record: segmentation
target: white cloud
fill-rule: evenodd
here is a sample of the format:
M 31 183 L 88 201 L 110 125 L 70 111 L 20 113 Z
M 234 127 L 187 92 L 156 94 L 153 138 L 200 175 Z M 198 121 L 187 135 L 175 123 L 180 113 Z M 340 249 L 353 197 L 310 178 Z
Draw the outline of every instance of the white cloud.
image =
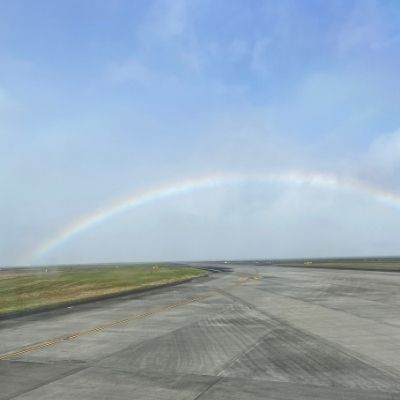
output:
M 371 144 L 369 150 L 368 157 L 373 166 L 379 169 L 383 173 L 392 175 L 393 174 L 398 174 L 400 171 L 400 129 L 399 129 L 392 133 L 383 135 L 375 139 Z
M 167 54 L 167 59 L 174 60 L 177 69 L 182 66 L 192 72 L 201 72 L 204 67 L 211 54 L 217 50 L 210 44 L 205 45 L 201 38 L 197 37 L 195 25 L 195 21 L 196 13 L 201 11 L 197 8 L 198 2 L 195 0 L 188 1 L 182 0 L 160 0 L 155 2 L 139 27 L 137 32 L 142 56 L 149 56 L 153 59 L 158 58 L 160 54 Z
M 376 186 L 400 193 L 400 128 L 391 133 L 383 134 L 374 138 L 369 144 L 366 149 L 361 152 L 358 157 L 353 154 L 353 159 L 348 159 L 344 169 L 346 173 L 355 176 Z

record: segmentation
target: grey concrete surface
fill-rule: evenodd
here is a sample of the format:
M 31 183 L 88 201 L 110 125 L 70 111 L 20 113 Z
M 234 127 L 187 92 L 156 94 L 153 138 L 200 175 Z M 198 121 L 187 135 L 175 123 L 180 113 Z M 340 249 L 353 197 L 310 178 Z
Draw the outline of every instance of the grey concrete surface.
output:
M 136 296 L 127 296 L 0 322 L 0 399 L 146 399 L 201 400 L 234 399 L 363 399 L 400 399 L 400 273 L 304 269 L 267 266 L 255 269 L 255 265 L 232 265 L 232 271 L 211 273 L 210 277 L 189 283 Z M 57 337 L 65 340 L 53 342 Z

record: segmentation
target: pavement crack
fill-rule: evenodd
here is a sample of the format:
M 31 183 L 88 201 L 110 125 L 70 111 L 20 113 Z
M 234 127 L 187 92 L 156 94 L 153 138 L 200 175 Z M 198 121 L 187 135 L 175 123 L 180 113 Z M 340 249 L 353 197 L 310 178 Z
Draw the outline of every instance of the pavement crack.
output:
M 224 378 L 222 377 L 220 377 L 206 387 L 202 392 L 192 399 L 193 400 L 197 400 L 204 396 L 207 392 L 209 392 L 211 388 L 212 388 L 217 384 Z

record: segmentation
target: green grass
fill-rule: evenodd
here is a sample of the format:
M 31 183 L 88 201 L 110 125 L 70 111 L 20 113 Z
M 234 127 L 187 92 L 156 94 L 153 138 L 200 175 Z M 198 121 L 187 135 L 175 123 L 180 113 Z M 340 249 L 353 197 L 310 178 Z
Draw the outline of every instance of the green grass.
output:
M 310 262 L 305 260 L 304 262 L 285 262 L 280 265 L 299 267 L 310 268 L 330 268 L 339 269 L 380 270 L 396 270 L 400 271 L 400 261 L 369 261 L 371 260 L 363 261 L 352 261 L 348 260 L 344 261 L 314 261 Z
M 156 267 L 152 265 L 133 265 L 113 266 L 98 266 L 41 268 L 37 270 L 21 271 L 0 271 L 0 314 L 6 314 L 19 311 L 25 311 L 52 305 L 71 303 L 75 301 L 131 291 L 144 288 L 153 287 L 168 283 L 176 282 L 205 275 L 205 271 L 185 266 L 164 266 Z

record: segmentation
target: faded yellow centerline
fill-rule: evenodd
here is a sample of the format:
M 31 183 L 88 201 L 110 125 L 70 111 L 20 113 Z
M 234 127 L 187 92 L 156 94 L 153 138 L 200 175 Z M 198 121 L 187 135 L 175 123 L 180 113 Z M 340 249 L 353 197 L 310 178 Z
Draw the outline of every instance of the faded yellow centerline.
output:
M 202 296 L 192 297 L 166 306 L 155 308 L 149 311 L 140 314 L 136 314 L 126 318 L 95 326 L 86 330 L 76 332 L 67 336 L 51 339 L 47 341 L 26 346 L 16 350 L 0 354 L 0 360 L 12 360 L 20 357 L 27 353 L 41 350 L 45 348 L 77 339 L 81 337 L 95 334 L 117 326 L 125 325 L 136 320 L 140 320 L 150 316 L 165 312 L 171 309 L 198 301 L 220 294 L 216 289 L 215 291 Z M 241 277 L 238 282 L 235 283 L 229 286 L 234 287 L 246 282 L 250 277 Z
M 0 360 L 11 360 L 20 357 L 27 353 L 37 351 L 58 344 L 74 340 L 80 337 L 95 334 L 114 327 L 126 324 L 133 321 L 143 319 L 147 317 L 167 311 L 171 309 L 205 299 L 216 294 L 208 294 L 201 296 L 187 299 L 165 306 L 156 308 L 140 314 L 133 315 L 124 319 L 112 321 L 108 323 L 99 325 L 86 330 L 76 332 L 64 337 L 60 337 L 36 344 L 26 346 L 18 350 L 13 351 L 1 354 L 0 356 Z

